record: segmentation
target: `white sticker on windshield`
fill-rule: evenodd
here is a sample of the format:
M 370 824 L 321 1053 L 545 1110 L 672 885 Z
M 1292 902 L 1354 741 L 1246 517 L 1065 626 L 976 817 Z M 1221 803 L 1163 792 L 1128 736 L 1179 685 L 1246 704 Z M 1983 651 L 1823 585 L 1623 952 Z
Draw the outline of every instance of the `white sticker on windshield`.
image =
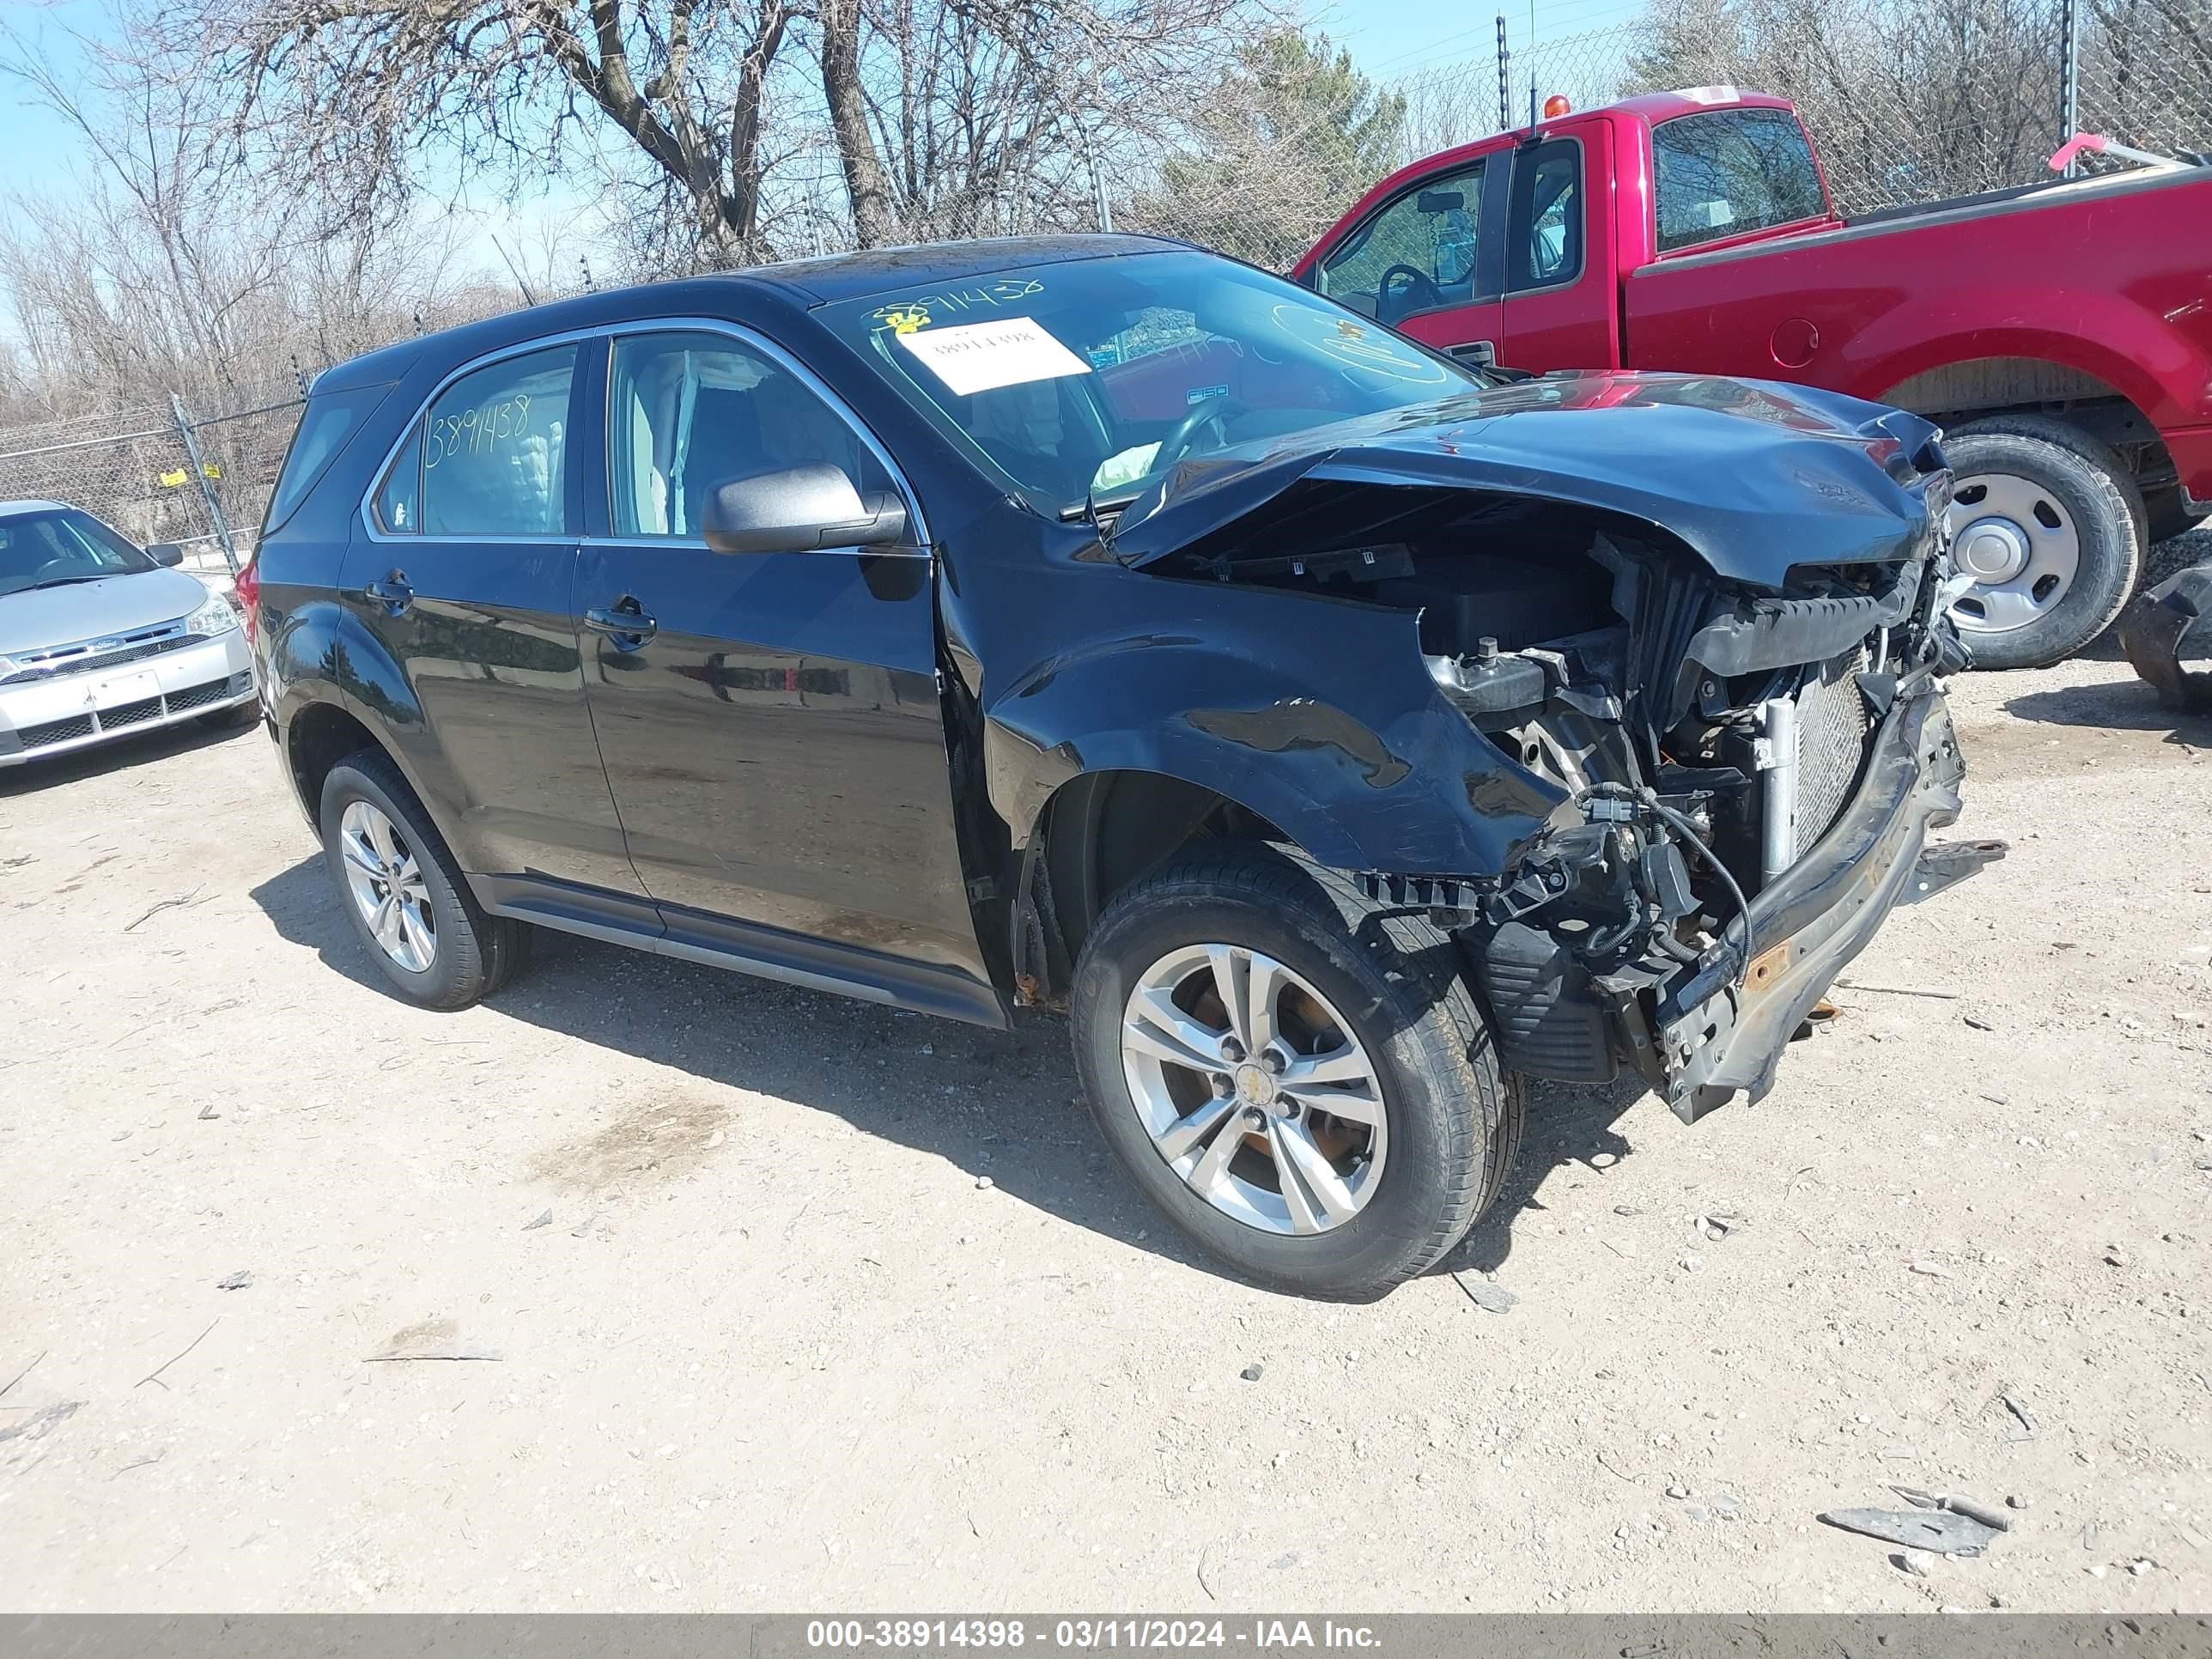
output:
M 1015 385 L 1091 372 L 1091 367 L 1029 317 L 1014 317 L 947 327 L 926 329 L 895 335 L 899 345 L 921 360 L 955 394 L 963 396 Z

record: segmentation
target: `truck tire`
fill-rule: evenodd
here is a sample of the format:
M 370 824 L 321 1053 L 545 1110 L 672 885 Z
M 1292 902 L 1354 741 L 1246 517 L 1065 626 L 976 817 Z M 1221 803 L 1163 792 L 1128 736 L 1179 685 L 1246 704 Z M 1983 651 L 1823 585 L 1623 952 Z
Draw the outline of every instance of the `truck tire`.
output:
M 1276 1290 L 1328 1299 L 1370 1300 L 1433 1264 L 1462 1237 L 1501 1187 L 1519 1137 L 1522 1103 L 1516 1081 L 1502 1073 L 1489 1030 L 1458 972 L 1449 941 L 1422 924 L 1376 909 L 1342 878 L 1253 843 L 1222 843 L 1178 859 L 1115 896 L 1089 935 L 1078 965 L 1071 1006 L 1076 1064 L 1099 1130 L 1135 1183 L 1190 1240 L 1249 1279 Z
M 1954 563 L 1978 581 L 1954 605 L 1952 616 L 1979 668 L 2041 667 L 2064 659 L 2104 632 L 2131 597 L 2142 565 L 2146 522 L 2142 500 L 2130 471 L 2114 451 L 2061 420 L 2035 416 L 2000 416 L 1970 423 L 1947 435 L 1943 446 L 1955 479 L 1955 497 L 1950 514 Z
M 404 999 L 425 1008 L 448 1011 L 467 1007 L 501 988 L 523 963 L 532 932 L 526 924 L 490 915 L 479 906 L 447 845 L 404 777 L 383 752 L 368 748 L 337 763 L 324 781 L 318 817 L 328 867 L 357 935 L 394 989 Z

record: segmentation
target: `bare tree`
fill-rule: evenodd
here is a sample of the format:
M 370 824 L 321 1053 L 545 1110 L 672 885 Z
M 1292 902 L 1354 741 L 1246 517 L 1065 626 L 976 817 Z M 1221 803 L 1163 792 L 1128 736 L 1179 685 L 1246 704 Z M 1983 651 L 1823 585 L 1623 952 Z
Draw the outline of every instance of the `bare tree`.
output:
M 1791 97 L 1820 143 L 1838 196 L 1848 211 L 1962 193 L 2027 179 L 2057 141 L 2057 10 L 2046 0 L 1662 0 L 1647 21 L 1639 49 L 1631 56 L 1625 90 L 1726 81 L 1757 87 Z
M 167 74 L 227 88 L 236 142 L 263 161 L 346 182 L 344 198 L 363 211 L 422 185 L 489 177 L 512 192 L 563 171 L 581 147 L 616 161 L 615 216 L 630 223 L 622 240 L 665 262 L 678 253 L 672 238 L 636 227 L 652 211 L 682 219 L 690 257 L 720 264 L 806 250 L 834 213 L 838 239 L 869 245 L 985 220 L 989 204 L 1048 201 L 1085 147 L 1153 137 L 1180 119 L 1273 0 L 180 0 L 140 13 L 140 33 L 161 48 Z

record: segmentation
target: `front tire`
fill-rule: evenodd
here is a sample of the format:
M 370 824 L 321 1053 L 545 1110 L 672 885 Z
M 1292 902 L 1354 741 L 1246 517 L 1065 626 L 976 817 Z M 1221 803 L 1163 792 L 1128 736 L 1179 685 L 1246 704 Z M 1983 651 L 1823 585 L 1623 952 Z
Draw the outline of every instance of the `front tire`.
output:
M 1329 1299 L 1368 1300 L 1431 1266 L 1459 1241 L 1500 1188 L 1520 1132 L 1521 1095 L 1500 1071 L 1487 1028 L 1460 976 L 1449 940 L 1404 916 L 1376 910 L 1341 878 L 1255 846 L 1231 843 L 1180 859 L 1115 896 L 1091 933 L 1078 966 L 1071 1012 L 1077 1066 L 1100 1131 L 1136 1184 L 1184 1235 L 1247 1278 L 1273 1289 Z
M 1956 602 L 1952 616 L 1978 668 L 2045 667 L 2069 657 L 2109 628 L 2132 593 L 2142 565 L 2146 519 L 2144 506 L 2131 474 L 2115 452 L 2063 422 L 2045 416 L 1996 416 L 1960 428 L 1943 442 L 1956 485 L 1950 520 L 1954 565 L 1976 577 L 1976 585 Z
M 318 817 L 328 867 L 357 936 L 394 989 L 404 999 L 425 1008 L 450 1011 L 469 1006 L 496 989 L 520 966 L 530 937 L 526 924 L 489 915 L 478 904 L 446 844 L 404 778 L 381 751 L 366 749 L 336 763 L 323 783 Z

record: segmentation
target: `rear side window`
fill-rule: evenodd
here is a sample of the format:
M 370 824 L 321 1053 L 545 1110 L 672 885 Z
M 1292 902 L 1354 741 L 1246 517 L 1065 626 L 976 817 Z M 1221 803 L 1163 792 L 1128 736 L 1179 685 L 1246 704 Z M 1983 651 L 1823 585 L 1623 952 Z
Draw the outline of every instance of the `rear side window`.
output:
M 459 379 L 441 392 L 407 439 L 379 488 L 373 508 L 376 521 L 386 532 L 447 537 L 530 538 L 568 534 L 567 446 L 577 348 L 566 345 L 500 361 Z
M 389 384 L 310 396 L 264 514 L 264 534 L 276 530 L 291 516 L 343 446 L 381 401 Z
M 1659 249 L 1668 252 L 1753 230 L 1819 217 L 1826 210 L 1819 176 L 1806 137 L 1796 118 L 1784 110 L 1739 107 L 1686 116 L 1665 122 L 1654 129 Z
M 1417 313 L 1496 296 L 1474 293 L 1484 167 L 1480 164 L 1434 179 L 1393 199 L 1358 228 L 1334 251 L 1317 272 L 1317 291 L 1387 324 Z

